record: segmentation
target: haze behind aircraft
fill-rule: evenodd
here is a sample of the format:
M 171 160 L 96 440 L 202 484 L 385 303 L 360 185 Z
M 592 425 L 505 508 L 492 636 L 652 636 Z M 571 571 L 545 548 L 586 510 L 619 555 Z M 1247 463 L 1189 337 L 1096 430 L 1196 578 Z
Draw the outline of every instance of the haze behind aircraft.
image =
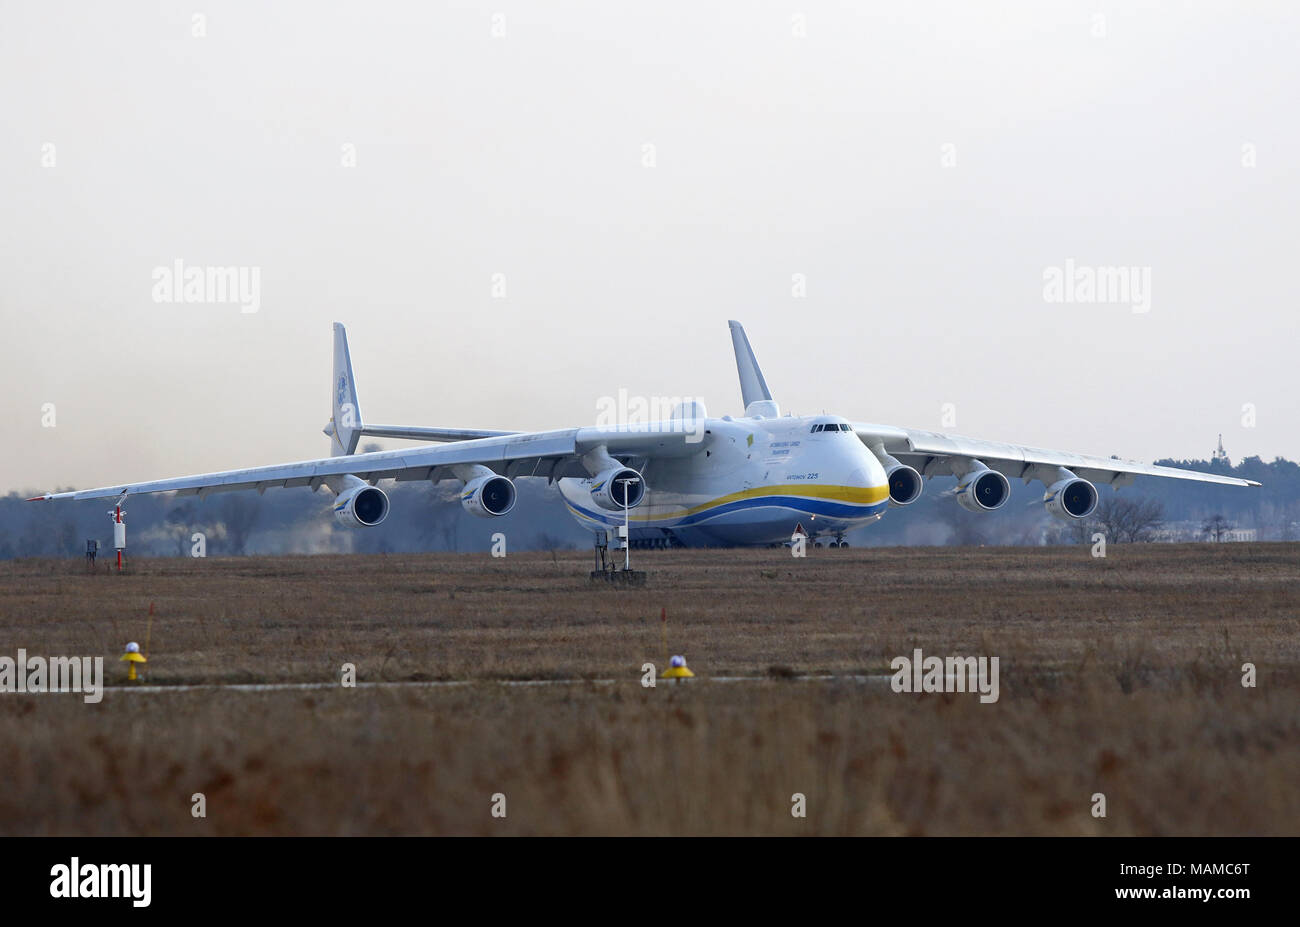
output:
M 845 531 L 877 521 L 890 506 L 905 507 L 920 498 L 925 477 L 953 476 L 955 502 L 973 513 L 999 510 L 1010 497 L 1009 478 L 1044 484 L 1043 504 L 1051 514 L 1066 521 L 1087 518 L 1098 504 L 1097 482 L 1121 488 L 1141 474 L 1235 486 L 1259 486 L 1257 482 L 1206 473 L 852 421 L 833 415 L 781 416 L 741 325 L 731 320 L 730 327 L 745 409 L 742 417 L 709 418 L 702 402 L 680 404 L 665 421 L 530 432 L 364 424 L 362 419 L 344 326 L 335 322 L 331 419 L 325 429 L 333 451 L 329 458 L 37 496 L 33 500 L 121 498 L 133 493 L 174 492 L 201 496 L 222 491 L 302 486 L 334 492 L 333 515 L 345 525 L 371 527 L 381 524 L 389 512 L 389 497 L 375 484 L 384 479 L 406 481 L 462 480 L 461 505 L 471 514 L 490 519 L 508 514 L 516 502 L 515 478 L 532 477 L 557 482 L 568 510 L 584 526 L 598 533 L 629 521 L 631 541 L 638 546 L 766 545 L 789 541 L 800 525 L 810 539 L 826 536 L 841 545 Z M 363 435 L 428 442 L 418 447 L 357 454 L 358 441 Z

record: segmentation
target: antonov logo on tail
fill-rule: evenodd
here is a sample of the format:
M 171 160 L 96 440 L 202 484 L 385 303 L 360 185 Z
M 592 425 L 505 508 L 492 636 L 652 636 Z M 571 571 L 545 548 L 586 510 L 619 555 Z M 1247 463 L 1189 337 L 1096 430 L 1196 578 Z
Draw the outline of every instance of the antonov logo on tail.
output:
M 1010 478 L 1042 483 L 1046 511 L 1066 521 L 1087 518 L 1098 504 L 1097 483 L 1121 488 L 1140 475 L 1240 486 L 1257 486 L 1254 482 L 1220 475 L 849 420 L 835 415 L 784 416 L 771 393 L 742 326 L 732 320 L 730 330 L 745 411 L 740 416 L 709 417 L 702 401 L 687 398 L 667 411 L 666 420 L 616 423 L 538 432 L 420 426 L 362 424 L 344 326 L 334 323 L 334 375 L 339 409 L 347 402 L 348 419 L 325 426 L 334 441 L 334 457 L 44 495 L 42 500 L 116 498 L 124 494 L 175 491 L 199 492 L 303 486 L 335 492 L 334 516 L 345 525 L 373 527 L 385 521 L 389 507 L 388 495 L 374 484 L 385 479 L 463 481 L 462 505 L 471 514 L 488 519 L 508 514 L 517 499 L 513 479 L 530 476 L 557 483 L 570 514 L 596 533 L 629 522 L 631 543 L 641 546 L 766 545 L 788 543 L 797 526 L 809 525 L 810 538 L 828 536 L 831 544 L 844 544 L 842 536 L 920 498 L 926 477 L 956 477 L 955 503 L 975 513 L 1000 509 L 1010 497 Z M 354 451 L 361 435 L 422 441 L 424 446 L 359 454 Z M 778 459 L 787 478 L 768 478 Z

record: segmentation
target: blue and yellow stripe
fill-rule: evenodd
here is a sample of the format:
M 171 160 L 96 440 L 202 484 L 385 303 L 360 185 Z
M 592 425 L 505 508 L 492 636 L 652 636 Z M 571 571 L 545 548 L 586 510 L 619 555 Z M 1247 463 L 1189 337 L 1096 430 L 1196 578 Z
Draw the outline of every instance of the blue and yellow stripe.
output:
M 726 514 L 762 507 L 783 507 L 811 515 L 842 519 L 861 519 L 882 513 L 888 504 L 889 486 L 866 487 L 808 484 L 783 484 L 748 489 L 726 495 L 671 513 L 653 514 L 632 510 L 628 515 L 634 524 L 659 527 L 686 527 L 700 524 Z M 611 525 L 623 523 L 622 514 L 591 509 L 577 505 L 566 497 L 564 502 L 576 517 Z

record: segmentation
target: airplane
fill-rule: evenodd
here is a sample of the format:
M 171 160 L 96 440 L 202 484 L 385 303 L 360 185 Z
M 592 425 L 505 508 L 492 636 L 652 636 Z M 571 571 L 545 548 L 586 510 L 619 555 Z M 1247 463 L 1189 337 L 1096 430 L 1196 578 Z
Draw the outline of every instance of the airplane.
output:
M 1098 505 L 1097 483 L 1122 488 L 1141 475 L 1237 486 L 1260 486 L 1257 482 L 1220 475 L 863 422 L 832 415 L 796 416 L 779 412 L 741 323 L 729 322 L 744 407 L 744 415 L 710 418 L 702 401 L 683 401 L 663 420 L 531 432 L 368 424 L 362 419 L 345 327 L 333 324 L 332 416 L 324 431 L 332 443 L 329 458 L 43 495 L 29 501 L 98 499 L 161 492 L 206 496 L 221 491 L 303 486 L 334 493 L 333 514 L 341 525 L 374 528 L 386 519 L 391 502 L 378 481 L 461 481 L 460 503 L 469 514 L 489 519 L 505 516 L 516 505 L 516 478 L 544 478 L 557 485 L 570 515 L 598 537 L 625 524 L 633 547 L 778 545 L 791 542 L 800 530 L 809 543 L 826 536 L 832 546 L 847 546 L 843 533 L 879 520 L 890 507 L 904 508 L 920 498 L 926 478 L 955 476 L 954 501 L 969 512 L 987 513 L 1002 508 L 1010 497 L 1010 479 L 1041 482 L 1045 510 L 1066 522 L 1087 518 Z M 362 436 L 420 441 L 414 448 L 356 453 Z

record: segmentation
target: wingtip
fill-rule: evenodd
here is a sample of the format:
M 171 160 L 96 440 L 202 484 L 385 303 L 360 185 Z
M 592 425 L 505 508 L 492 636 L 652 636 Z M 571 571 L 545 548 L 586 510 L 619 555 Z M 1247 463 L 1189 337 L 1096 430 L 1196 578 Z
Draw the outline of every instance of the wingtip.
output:
M 25 501 L 48 501 L 51 497 L 48 495 L 39 495 L 41 496 L 31 497 Z

